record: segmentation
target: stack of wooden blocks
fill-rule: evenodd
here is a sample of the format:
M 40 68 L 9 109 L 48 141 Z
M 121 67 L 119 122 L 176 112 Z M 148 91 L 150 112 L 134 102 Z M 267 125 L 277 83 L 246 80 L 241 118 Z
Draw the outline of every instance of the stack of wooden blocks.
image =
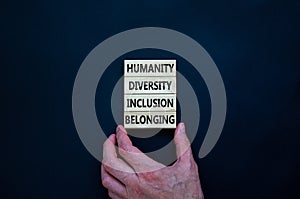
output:
M 124 60 L 124 128 L 176 128 L 176 60 Z

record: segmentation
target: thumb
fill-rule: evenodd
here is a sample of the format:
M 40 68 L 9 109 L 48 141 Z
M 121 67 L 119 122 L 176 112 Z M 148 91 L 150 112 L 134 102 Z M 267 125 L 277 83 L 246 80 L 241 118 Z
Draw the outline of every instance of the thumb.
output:
M 188 160 L 191 158 L 192 154 L 190 144 L 190 142 L 186 134 L 185 126 L 184 123 L 179 123 L 175 131 L 174 140 L 176 148 L 176 153 L 178 161 L 179 159 L 185 161 L 183 160 Z

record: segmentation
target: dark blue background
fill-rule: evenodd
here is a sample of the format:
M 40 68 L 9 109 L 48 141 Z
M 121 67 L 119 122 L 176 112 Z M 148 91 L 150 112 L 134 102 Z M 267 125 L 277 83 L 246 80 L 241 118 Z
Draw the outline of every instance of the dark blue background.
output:
M 227 120 L 221 138 L 211 153 L 206 158 L 199 160 L 195 155 L 199 168 L 203 188 L 206 198 L 299 198 L 299 174 L 300 104 L 299 17 L 300 5 L 299 1 L 273 1 L 269 0 L 227 1 L 165 0 L 99 1 L 94 0 L 82 1 L 51 0 L 43 1 L 11 1 L 1 2 L 1 79 L 1 138 L 0 153 L 1 157 L 0 172 L 0 198 L 107 198 L 107 192 L 101 185 L 99 171 L 100 164 L 87 152 L 77 135 L 72 119 L 71 100 L 73 83 L 80 65 L 88 53 L 97 45 L 108 37 L 125 30 L 138 27 L 155 26 L 170 28 L 188 35 L 196 40 L 207 50 L 218 66 L 226 87 L 228 102 Z M 192 144 L 196 155 L 202 138 L 201 133 Z M 116 126 L 108 126 L 110 133 Z

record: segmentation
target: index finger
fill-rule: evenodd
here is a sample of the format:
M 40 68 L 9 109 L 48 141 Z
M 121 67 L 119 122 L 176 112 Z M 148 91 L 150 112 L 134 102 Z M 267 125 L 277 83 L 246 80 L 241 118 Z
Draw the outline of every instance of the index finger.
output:
M 104 142 L 103 147 L 103 162 L 106 162 L 111 160 L 117 158 L 117 155 L 115 147 L 116 139 L 116 138 L 115 134 L 111 134 L 108 139 Z
M 117 157 L 117 155 L 115 147 L 116 139 L 115 134 L 112 134 L 105 142 L 103 145 L 103 160 L 102 162 L 105 170 L 116 178 L 123 183 L 126 184 L 127 180 L 136 175 L 135 174 L 133 170 L 133 169 L 122 160 Z
M 137 173 L 142 173 L 157 170 L 165 167 L 166 166 L 162 164 L 157 162 L 149 157 L 137 148 L 133 146 L 131 141 L 127 134 L 126 130 L 123 126 L 119 125 L 117 128 L 117 135 L 116 135 L 119 148 L 119 153 L 124 160 L 133 167 L 134 171 Z

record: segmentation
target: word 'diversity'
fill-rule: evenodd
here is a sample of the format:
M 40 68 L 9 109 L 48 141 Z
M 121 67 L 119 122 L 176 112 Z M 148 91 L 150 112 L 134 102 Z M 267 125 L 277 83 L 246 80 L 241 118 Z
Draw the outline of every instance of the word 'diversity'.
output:
M 176 60 L 124 60 L 124 124 L 125 128 L 176 128 Z

